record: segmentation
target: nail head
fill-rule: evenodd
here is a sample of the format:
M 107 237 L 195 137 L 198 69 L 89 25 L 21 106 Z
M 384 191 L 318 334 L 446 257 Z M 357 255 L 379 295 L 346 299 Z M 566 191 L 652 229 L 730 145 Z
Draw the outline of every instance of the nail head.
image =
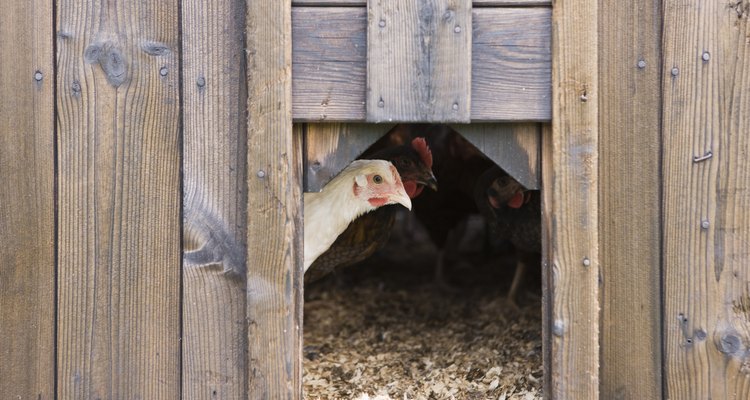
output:
M 386 26 L 386 21 L 382 19 L 379 22 L 379 27 L 381 27 L 382 28 Z
M 261 170 L 260 169 L 257 173 L 257 177 L 262 179 L 262 177 L 263 179 L 266 175 L 265 171 Z
M 703 52 L 702 56 L 702 60 L 705 61 L 709 61 L 710 59 L 710 53 L 706 51 L 707 52 Z
M 671 75 L 676 77 L 677 76 L 679 75 L 679 69 L 677 67 L 673 67 L 671 70 Z
M 461 27 L 457 25 L 456 27 L 455 25 L 454 32 L 456 33 L 460 33 L 461 31 Z
M 381 99 L 378 103 L 378 107 L 381 108 L 385 107 L 384 106 L 384 101 Z
M 709 221 L 707 219 L 703 219 L 701 223 L 701 227 L 704 229 L 708 229 L 710 225 Z
M 458 110 L 459 108 L 459 107 L 458 103 L 454 103 L 452 106 L 453 111 L 454 110 Z
M 168 72 L 168 71 L 167 67 L 161 67 L 159 74 L 162 76 L 166 76 Z
M 639 60 L 637 64 L 638 68 L 642 69 L 646 67 L 646 64 L 645 60 Z
M 586 256 L 583 260 L 583 265 L 587 267 L 591 265 L 591 261 Z
M 197 78 L 196 83 L 198 87 L 204 87 L 206 82 L 205 83 L 205 78 L 202 76 L 201 76 Z
M 43 75 L 40 71 L 36 71 L 34 75 L 34 79 L 37 81 L 41 81 L 43 79 Z

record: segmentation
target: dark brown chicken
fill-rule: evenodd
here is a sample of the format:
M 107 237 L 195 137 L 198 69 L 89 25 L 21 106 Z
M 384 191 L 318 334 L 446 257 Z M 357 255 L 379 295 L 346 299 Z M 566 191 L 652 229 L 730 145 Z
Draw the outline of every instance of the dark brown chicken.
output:
M 518 293 L 523 277 L 528 266 L 539 263 L 541 251 L 541 193 L 537 191 L 526 190 L 521 184 L 497 166 L 493 166 L 483 173 L 476 183 L 474 197 L 478 208 L 488 222 L 492 233 L 496 238 L 510 241 L 516 249 L 517 262 L 514 277 L 508 295 L 508 301 L 517 308 L 516 301 Z
M 392 229 L 398 207 L 393 205 L 388 205 L 363 215 L 351 223 L 325 253 L 321 254 L 305 273 L 304 282 L 308 283 L 313 282 L 338 269 L 350 266 L 367 258 L 386 244 Z M 415 138 L 408 144 L 383 149 L 366 157 L 368 159 L 382 159 L 390 161 L 396 168 L 400 175 L 407 194 L 413 199 L 421 194 L 425 186 L 437 191 L 437 182 L 432 171 L 432 154 L 424 138 Z

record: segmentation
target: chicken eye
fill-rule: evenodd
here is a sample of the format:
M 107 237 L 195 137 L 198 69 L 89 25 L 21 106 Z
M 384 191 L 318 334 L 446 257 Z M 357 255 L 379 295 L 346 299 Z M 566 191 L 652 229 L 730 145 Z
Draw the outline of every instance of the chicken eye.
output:
M 374 175 L 373 178 L 373 182 L 377 184 L 381 184 L 383 182 L 383 178 L 379 175 Z

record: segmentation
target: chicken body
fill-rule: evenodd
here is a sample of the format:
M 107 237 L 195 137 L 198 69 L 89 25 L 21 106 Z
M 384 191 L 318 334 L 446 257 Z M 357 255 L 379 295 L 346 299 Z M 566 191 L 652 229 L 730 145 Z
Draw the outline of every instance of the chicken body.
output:
M 304 266 L 305 272 L 318 257 L 328 249 L 353 220 L 363 214 L 389 204 L 400 204 L 411 210 L 411 201 L 405 190 L 398 171 L 390 162 L 382 160 L 356 160 L 330 181 L 319 193 L 304 193 Z
M 311 283 L 327 275 L 337 269 L 348 267 L 366 259 L 387 243 L 394 223 L 398 205 L 387 205 L 363 215 L 351 222 L 344 232 L 338 237 L 328 250 L 321 254 L 305 274 L 305 283 Z M 420 195 L 426 185 L 436 191 L 437 187 L 436 181 L 431 169 L 432 163 L 432 156 L 429 148 L 423 138 L 416 138 L 410 143 L 386 148 L 370 155 L 367 159 L 380 159 L 387 160 L 393 163 L 400 175 L 408 196 L 412 199 Z
M 517 261 L 515 273 L 508 296 L 508 300 L 512 305 L 516 305 L 516 298 L 524 274 L 529 265 L 539 261 L 542 248 L 541 231 L 541 193 L 537 191 L 529 191 L 499 167 L 495 166 L 489 169 L 479 178 L 475 187 L 475 200 L 480 211 L 488 222 L 492 233 L 498 239 L 509 240 L 516 249 Z

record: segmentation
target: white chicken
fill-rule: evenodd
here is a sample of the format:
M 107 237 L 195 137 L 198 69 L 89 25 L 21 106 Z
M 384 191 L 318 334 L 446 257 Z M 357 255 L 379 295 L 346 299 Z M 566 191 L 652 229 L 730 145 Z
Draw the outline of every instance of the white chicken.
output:
M 361 215 L 385 205 L 398 203 L 411 210 L 411 201 L 405 190 L 400 176 L 397 170 L 388 160 L 355 160 L 328 183 L 320 192 L 304 193 L 304 266 L 305 272 L 317 258 L 327 250 L 352 221 Z

